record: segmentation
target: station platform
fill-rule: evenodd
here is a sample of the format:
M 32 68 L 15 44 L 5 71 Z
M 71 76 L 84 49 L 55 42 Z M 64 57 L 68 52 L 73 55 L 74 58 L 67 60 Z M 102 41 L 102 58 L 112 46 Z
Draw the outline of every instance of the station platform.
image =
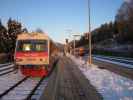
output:
M 102 100 L 102 97 L 96 90 L 89 82 L 85 77 L 80 71 L 76 65 L 70 58 L 66 57 L 61 57 L 61 58 L 57 64 L 56 67 L 52 73 L 52 75 L 50 75 L 50 79 L 48 85 L 45 90 L 40 100 Z

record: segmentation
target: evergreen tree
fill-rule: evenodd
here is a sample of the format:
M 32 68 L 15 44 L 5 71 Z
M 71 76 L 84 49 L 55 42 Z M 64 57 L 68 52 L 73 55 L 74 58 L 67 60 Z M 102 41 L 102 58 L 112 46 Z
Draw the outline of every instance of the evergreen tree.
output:
M 1 19 L 0 22 L 0 52 L 6 52 L 7 50 L 6 49 L 7 35 L 7 30 L 2 24 Z
M 21 33 L 22 31 L 22 27 L 21 23 L 20 23 L 15 20 L 13 20 L 10 18 L 7 23 L 8 29 L 8 38 L 9 36 L 8 40 L 9 42 L 8 41 L 9 46 L 9 48 L 8 46 L 9 51 L 14 52 L 15 48 L 16 41 L 17 35 Z

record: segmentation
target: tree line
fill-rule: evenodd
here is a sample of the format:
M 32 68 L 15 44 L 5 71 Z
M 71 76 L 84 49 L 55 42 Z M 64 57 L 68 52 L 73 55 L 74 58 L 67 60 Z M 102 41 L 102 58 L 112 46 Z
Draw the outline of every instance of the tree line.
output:
M 22 24 L 19 22 L 10 18 L 9 19 L 7 22 L 7 25 L 5 26 L 3 25 L 1 19 L 0 22 L 0 53 L 4 53 L 2 52 L 7 53 L 14 53 L 16 41 L 17 35 L 23 32 L 27 32 L 28 30 L 26 28 L 22 28 Z
M 16 42 L 17 35 L 18 35 L 24 32 L 28 33 L 28 32 L 27 28 L 23 27 L 22 28 L 22 23 L 15 20 L 11 18 L 9 18 L 6 24 L 6 25 L 5 27 L 0 19 L 0 53 L 7 53 L 14 54 L 14 53 Z M 38 28 L 34 31 L 32 32 L 44 33 L 42 29 L 40 28 Z
M 113 22 L 111 22 L 103 24 L 98 28 L 92 31 L 92 42 L 93 44 L 97 44 L 101 42 L 101 41 L 105 41 L 106 40 L 111 39 L 117 43 L 119 44 L 128 43 L 133 43 L 133 2 L 132 0 L 129 2 L 125 2 L 122 4 L 115 17 L 115 21 Z M 83 35 L 79 41 L 78 40 L 77 46 L 80 46 L 88 44 L 88 40 L 85 38 L 88 36 L 84 35 Z

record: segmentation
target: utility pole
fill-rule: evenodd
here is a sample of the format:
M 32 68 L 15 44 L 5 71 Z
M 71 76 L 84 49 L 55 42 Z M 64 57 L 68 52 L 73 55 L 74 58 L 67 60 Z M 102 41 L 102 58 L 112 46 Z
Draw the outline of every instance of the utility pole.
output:
M 90 0 L 88 0 L 88 16 L 89 18 L 88 23 L 89 27 L 88 25 L 89 29 L 89 35 L 88 33 L 89 37 L 89 57 L 88 61 L 91 66 L 92 63 L 92 53 L 91 49 L 92 51 L 91 40 L 91 20 L 90 22 L 91 19 L 90 12 L 91 14 L 90 9 Z

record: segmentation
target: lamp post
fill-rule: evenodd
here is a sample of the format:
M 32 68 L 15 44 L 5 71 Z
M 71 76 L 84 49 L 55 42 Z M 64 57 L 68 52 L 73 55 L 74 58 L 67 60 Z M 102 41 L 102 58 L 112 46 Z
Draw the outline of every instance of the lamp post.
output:
M 91 66 L 92 62 L 92 53 L 91 49 L 92 51 L 91 40 L 91 23 L 90 19 L 91 21 L 90 12 L 90 0 L 88 0 L 88 14 L 89 20 L 88 18 L 88 23 L 89 27 L 88 25 L 89 29 L 89 35 L 88 33 L 89 37 L 89 57 L 88 61 Z
M 74 40 L 74 57 L 75 55 L 75 44 L 76 46 L 75 39 L 77 37 L 81 35 L 76 34 L 74 36 L 73 34 Z
M 68 34 L 68 37 L 71 42 L 71 35 L 72 29 L 67 29 L 65 30 Z M 70 53 L 70 45 L 68 41 L 67 43 L 68 53 Z

